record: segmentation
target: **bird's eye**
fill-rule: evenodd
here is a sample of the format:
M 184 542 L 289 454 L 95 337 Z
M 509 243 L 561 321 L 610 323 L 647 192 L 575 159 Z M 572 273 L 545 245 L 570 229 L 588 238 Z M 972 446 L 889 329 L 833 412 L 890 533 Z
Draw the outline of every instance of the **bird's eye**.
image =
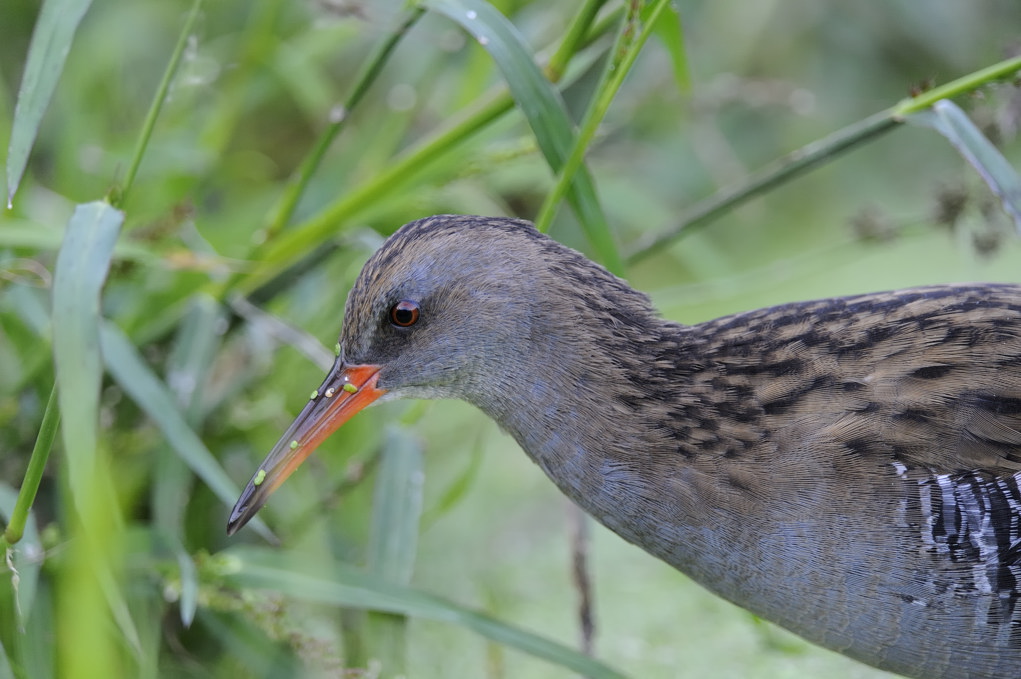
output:
M 392 324 L 401 327 L 409 327 L 415 324 L 419 317 L 419 306 L 417 302 L 409 300 L 403 300 L 394 305 L 390 311 L 390 320 Z

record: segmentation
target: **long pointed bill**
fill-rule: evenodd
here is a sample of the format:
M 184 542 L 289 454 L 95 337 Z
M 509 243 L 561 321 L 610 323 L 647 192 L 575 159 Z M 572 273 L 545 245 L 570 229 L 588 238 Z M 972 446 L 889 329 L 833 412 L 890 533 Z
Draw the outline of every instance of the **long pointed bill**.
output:
M 387 392 L 375 387 L 381 365 L 346 365 L 338 358 L 322 385 L 312 395 L 308 403 L 267 456 L 242 493 L 231 513 L 227 526 L 227 535 L 233 535 L 251 519 L 266 502 L 271 493 L 330 435 L 355 414 Z

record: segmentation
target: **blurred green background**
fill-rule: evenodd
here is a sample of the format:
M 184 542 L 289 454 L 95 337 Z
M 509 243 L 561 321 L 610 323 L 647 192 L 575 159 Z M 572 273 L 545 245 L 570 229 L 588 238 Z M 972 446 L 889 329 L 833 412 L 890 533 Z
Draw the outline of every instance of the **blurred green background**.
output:
M 286 182 L 307 155 L 373 50 L 403 16 L 400 2 L 223 0 L 204 4 L 124 210 L 127 216 L 103 298 L 102 313 L 125 331 L 229 477 L 242 486 L 322 378 L 323 371 L 284 334 L 296 328 L 331 348 L 341 327 L 344 298 L 362 263 L 385 236 L 407 221 L 442 211 L 534 217 L 554 179 L 521 115 L 512 111 L 396 182 L 379 181 L 398 159 L 503 87 L 489 54 L 445 17 L 428 12 L 403 39 L 325 157 L 290 222 L 297 227 L 376 182 L 372 199 L 355 203 L 288 262 L 252 283 L 275 237 L 265 227 Z M 78 595 L 97 586 L 74 563 L 84 529 L 76 526 L 60 439 L 48 466 L 20 555 L 39 572 L 22 632 L 15 621 L 10 572 L 3 576 L 2 676 L 178 676 L 391 676 L 394 671 L 413 677 L 567 677 L 573 672 L 444 622 L 362 614 L 295 596 L 286 577 L 270 592 L 230 579 L 243 543 L 262 559 L 273 552 L 253 529 L 225 537 L 226 507 L 192 472 L 121 384 L 107 377 L 100 397 L 100 446 L 117 519 L 97 532 L 114 580 L 98 599 Z M 650 39 L 601 125 L 586 160 L 621 251 L 678 223 L 685 208 L 783 155 L 889 106 L 929 83 L 943 83 L 1003 59 L 1021 48 L 1021 4 L 1013 0 L 847 2 L 678 0 L 687 70 L 678 74 L 665 41 Z M 578 639 L 567 501 L 496 426 L 462 403 L 381 405 L 345 426 L 276 493 L 261 515 L 280 540 L 279 559 L 333 580 L 349 564 L 387 575 L 374 537 L 385 509 L 403 502 L 379 475 L 387 459 L 409 460 L 413 484 L 422 452 L 422 503 L 406 509 L 416 528 L 403 545 L 411 586 L 573 647 Z M 1021 282 L 1021 248 L 995 198 L 943 137 L 906 125 L 750 202 L 629 266 L 625 276 L 670 318 L 689 323 L 779 302 L 940 282 L 981 280 Z M 100 199 L 123 178 L 144 119 L 191 4 L 182 0 L 98 1 L 88 11 L 77 34 L 12 209 L 0 212 L 0 508 L 21 484 L 53 379 L 51 339 L 62 331 L 49 312 L 55 253 L 75 204 Z M 805 643 L 709 595 L 681 575 L 596 525 L 590 538 L 598 658 L 632 677 L 877 677 L 880 673 Z M 6 0 L 0 8 L 0 148 L 7 148 L 21 75 L 39 2 Z M 1021 165 L 1021 92 L 1002 82 L 957 101 L 1017 168 Z M 544 62 L 582 4 L 574 2 L 494 2 Z M 572 62 L 562 93 L 570 112 L 582 115 L 616 28 L 613 24 Z M 591 254 L 586 236 L 565 204 L 553 224 L 551 236 Z M 193 596 L 194 622 L 182 623 L 182 603 Z M 240 293 L 269 317 L 238 303 Z

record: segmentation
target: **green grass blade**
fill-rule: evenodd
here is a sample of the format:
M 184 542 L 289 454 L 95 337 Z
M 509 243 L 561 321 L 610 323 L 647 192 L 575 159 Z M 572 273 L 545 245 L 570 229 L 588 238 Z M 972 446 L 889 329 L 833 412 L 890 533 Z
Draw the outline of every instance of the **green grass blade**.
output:
M 485 48 L 500 70 L 518 106 L 526 118 L 548 163 L 556 170 L 563 162 L 570 147 L 573 135 L 570 123 L 559 95 L 542 73 L 530 54 L 523 38 L 509 21 L 488 3 L 472 0 L 431 0 L 425 4 L 432 10 L 443 14 L 459 24 Z
M 78 205 L 69 223 L 56 263 L 53 294 L 53 343 L 55 367 L 58 385 L 64 447 L 76 502 L 81 507 L 81 493 L 91 491 L 91 480 L 96 454 L 98 415 L 102 370 L 99 342 L 100 295 L 124 217 L 122 213 L 103 201 Z
M 426 6 L 458 23 L 486 49 L 500 70 L 518 106 L 525 116 L 547 162 L 555 173 L 561 172 L 575 141 L 572 126 L 558 92 L 535 63 L 523 39 L 513 25 L 492 6 L 479 0 L 427 0 Z M 623 262 L 614 243 L 606 218 L 600 206 L 591 176 L 582 166 L 575 176 L 568 194 L 568 199 L 595 251 L 596 257 L 612 271 L 623 271 Z
M 471 137 L 513 108 L 513 100 L 504 93 L 482 103 L 465 115 L 450 122 L 428 139 L 413 146 L 393 159 L 392 163 L 355 190 L 337 199 L 321 211 L 304 222 L 280 233 L 278 237 L 267 243 L 254 259 L 259 261 L 258 267 L 247 275 L 236 277 L 238 291 L 245 295 L 249 294 L 288 266 L 313 250 L 325 240 L 335 237 L 353 217 L 368 209 L 373 204 L 386 201 L 389 196 L 406 188 L 413 180 Z
M 169 389 L 152 371 L 144 361 L 138 351 L 123 332 L 113 322 L 105 322 L 100 331 L 101 341 L 107 369 L 114 379 L 160 429 L 173 449 L 228 507 L 233 506 L 241 490 L 234 483 L 185 420 Z M 269 540 L 276 541 L 264 522 L 254 519 L 253 524 L 258 532 Z
M 170 354 L 167 359 L 166 382 L 186 416 L 186 420 L 192 426 L 198 426 L 206 414 L 203 407 L 202 388 L 211 370 L 228 324 L 227 314 L 222 306 L 209 296 L 198 294 L 191 299 L 189 309 L 182 320 Z
M 584 0 L 567 29 L 560 44 L 546 66 L 545 71 L 550 80 L 554 82 L 559 82 L 563 76 L 569 64 L 576 54 L 585 44 L 588 37 L 593 33 L 597 35 L 601 34 L 599 30 L 592 31 L 599 12 L 606 3 L 606 0 Z
M 991 82 L 1011 77 L 1021 69 L 1021 57 L 1013 57 L 974 72 L 915 97 L 903 100 L 892 107 L 869 116 L 793 152 L 749 176 L 741 185 L 721 191 L 694 204 L 687 210 L 678 223 L 660 233 L 651 233 L 641 239 L 626 256 L 627 262 L 632 264 L 651 255 L 696 227 L 702 227 L 751 199 L 837 157 L 846 151 L 859 147 L 898 127 L 909 115 L 923 111 L 942 99 L 971 92 Z
M 13 512 L 7 514 L 9 521 L 3 535 L 4 540 L 9 546 L 19 542 L 22 538 L 30 510 L 34 502 L 56 434 L 59 424 L 59 409 L 57 405 L 57 392 L 54 384 L 47 402 L 36 441 Z
M 238 587 L 274 590 L 296 598 L 346 607 L 383 611 L 456 624 L 494 641 L 577 672 L 591 679 L 623 679 L 623 675 L 602 663 L 560 644 L 502 622 L 491 617 L 406 586 L 388 582 L 373 575 L 345 568 L 332 569 L 328 578 L 298 570 L 299 566 L 285 555 L 258 548 L 236 548 L 222 554 L 236 559 L 236 571 L 225 576 L 228 582 Z
M 0 640 L 0 679 L 15 679 L 15 677 L 8 655 L 5 645 Z
M 222 299 L 227 291 L 234 290 L 246 295 L 257 289 L 327 239 L 332 238 L 354 218 L 377 204 L 386 202 L 390 196 L 408 191 L 412 185 L 454 151 L 460 148 L 471 138 L 513 109 L 514 102 L 510 94 L 502 91 L 481 99 L 473 106 L 444 123 L 429 136 L 413 144 L 394 158 L 386 167 L 359 186 L 337 198 L 319 212 L 268 241 L 252 258 L 259 264 L 245 276 L 237 276 L 215 288 L 217 297 Z M 547 68 L 553 79 L 559 81 L 575 53 L 610 32 L 617 21 L 620 11 L 609 12 L 594 26 L 592 20 L 603 0 L 588 0 Z
M 26 614 L 23 625 L 13 614 L 8 619 L 6 608 L 0 608 L 0 629 L 4 631 L 0 637 L 0 679 L 11 677 L 18 679 L 49 679 L 56 676 L 54 668 L 54 636 L 53 601 L 45 577 L 39 586 L 37 601 L 31 614 Z M 5 594 L 0 591 L 0 599 L 6 607 Z M 8 670 L 3 671 L 6 659 Z
M 627 255 L 627 262 L 634 263 L 655 253 L 675 240 L 694 229 L 703 227 L 742 204 L 835 158 L 845 152 L 862 145 L 898 127 L 899 123 L 889 108 L 867 117 L 803 147 L 772 163 L 752 174 L 741 184 L 718 192 L 690 206 L 681 217 L 678 223 L 658 233 L 651 232 L 639 240 Z
M 900 120 L 908 115 L 926 110 L 932 107 L 939 101 L 962 95 L 973 91 L 982 86 L 992 82 L 1009 79 L 1015 77 L 1021 69 L 1021 56 L 1014 56 L 981 69 L 901 101 L 891 109 L 892 115 Z
M 97 464 L 99 403 L 102 373 L 99 337 L 100 295 L 125 215 L 103 201 L 76 206 L 57 257 L 53 293 L 53 346 L 62 424 L 61 429 L 69 474 L 71 495 L 80 520 L 75 525 L 72 555 L 67 561 L 70 576 L 63 579 L 59 613 L 64 619 L 86 616 L 76 628 L 62 626 L 61 668 L 72 676 L 81 676 L 79 666 L 93 664 L 94 671 L 105 674 L 112 670 L 118 650 L 112 637 L 101 637 L 97 632 L 106 622 L 104 604 L 123 634 L 122 638 L 137 654 L 141 650 L 136 630 L 110 564 L 117 555 L 117 517 L 112 482 L 105 466 Z M 77 666 L 71 659 L 82 659 Z
M 199 587 L 199 576 L 194 562 L 190 555 L 185 551 L 183 545 L 178 545 L 176 551 L 176 559 L 178 564 L 181 583 L 181 590 L 179 603 L 180 615 L 182 623 L 186 628 L 191 626 L 198 609 Z
M 647 16 L 641 16 L 637 10 L 630 11 L 619 32 L 595 92 L 591 100 L 567 158 L 562 167 L 557 181 L 545 200 L 536 220 L 536 226 L 541 231 L 547 231 L 557 206 L 584 162 L 585 155 L 597 131 L 625 78 L 664 10 L 670 4 L 665 0 L 657 0 L 647 7 Z M 604 246 L 615 249 L 611 238 Z
M 14 640 L 8 633 L 24 627 L 24 621 L 31 614 L 36 592 L 44 552 L 34 518 L 31 514 L 25 524 L 24 538 L 13 549 L 11 560 L 18 577 L 16 588 L 13 581 L 10 600 L 13 605 L 13 610 L 7 610 L 7 593 L 0 594 L 0 631 L 0 642 L 10 644 L 11 650 L 15 648 Z M 12 516 L 19 493 L 7 484 L 0 482 L 0 516 L 7 520 Z M 0 574 L 6 570 L 5 555 L 0 552 Z M 0 578 L 0 582 L 6 587 L 6 577 Z
M 416 556 L 422 505 L 424 471 L 421 444 L 408 430 L 398 426 L 389 426 L 386 433 L 374 491 L 371 529 L 367 557 L 367 567 L 372 573 L 389 582 L 407 585 L 411 580 Z M 383 659 L 386 674 L 399 675 L 406 674 L 407 621 L 405 616 L 391 613 L 369 612 L 366 617 L 363 638 L 366 657 Z
M 96 577 L 114 619 L 123 635 L 123 640 L 129 644 L 136 657 L 140 658 L 143 653 L 141 640 L 137 627 L 131 615 L 130 609 L 114 575 L 106 564 L 100 564 L 100 567 L 95 570 L 92 575 Z
M 371 56 L 367 59 L 342 107 L 339 115 L 333 116 L 325 131 L 319 136 L 314 147 L 285 186 L 284 191 L 272 212 L 266 231 L 267 240 L 272 238 L 287 225 L 311 179 L 333 141 L 348 122 L 352 113 L 376 79 L 398 44 L 424 13 L 424 9 L 419 7 L 409 7 L 396 27 L 380 42 Z
M 372 524 L 367 561 L 369 570 L 389 581 L 404 584 L 410 583 L 414 566 L 420 517 L 422 508 L 423 478 L 424 474 L 421 445 L 408 430 L 390 426 L 386 433 L 374 494 Z
M 18 630 L 16 638 L 12 639 L 5 636 L 2 641 L 17 679 L 49 679 L 56 676 L 54 645 L 54 631 L 56 627 L 55 612 L 53 597 L 53 578 L 45 577 L 40 580 L 31 614 L 26 616 L 24 631 Z M 0 618 L 0 622 L 5 622 L 4 618 Z M 52 560 L 48 567 L 53 565 Z
M 961 108 L 948 99 L 935 102 L 931 110 L 918 112 L 905 117 L 905 122 L 930 128 L 944 136 L 973 167 L 990 189 L 1000 200 L 1005 211 L 1013 220 L 1017 231 L 1021 234 L 1021 178 L 1004 156 L 978 128 Z
M 21 648 L 17 635 L 24 633 L 27 618 L 31 613 L 44 552 L 31 511 L 59 423 L 56 389 L 54 385 L 47 403 L 37 439 L 21 487 L 17 492 L 5 484 L 0 483 L 0 514 L 7 524 L 0 542 L 0 587 L 5 588 L 9 572 L 10 591 L 0 591 L 0 646 L 13 649 Z
M 122 205 L 132 186 L 160 112 L 167 98 L 170 87 L 199 13 L 203 0 L 193 0 L 192 8 L 179 34 L 177 43 L 155 93 L 138 138 L 121 189 L 111 192 L 111 202 L 118 206 Z
M 679 91 L 683 93 L 691 92 L 691 79 L 688 62 L 682 23 L 678 10 L 673 3 L 669 3 L 666 9 L 653 22 L 653 31 L 668 52 L 673 72 L 675 84 Z M 644 6 L 642 13 L 643 20 L 647 20 L 650 13 L 656 9 L 655 4 Z
M 176 336 L 174 344 L 166 363 L 166 384 L 182 410 L 186 424 L 197 427 L 207 414 L 201 396 L 217 352 L 220 347 L 227 320 L 223 308 L 208 296 L 198 295 L 193 299 Z M 182 624 L 187 628 L 192 624 L 198 607 L 198 573 L 194 562 L 184 547 L 185 537 L 186 501 L 191 487 L 191 472 L 181 457 L 164 448 L 157 462 L 157 475 L 153 483 L 152 498 L 154 522 L 178 564 L 180 581 L 180 594 L 178 604 Z
M 43 117 L 61 74 L 77 27 L 93 0 L 46 0 L 43 4 L 34 29 L 18 96 L 12 128 L 6 167 L 8 202 L 10 206 L 22 178 Z

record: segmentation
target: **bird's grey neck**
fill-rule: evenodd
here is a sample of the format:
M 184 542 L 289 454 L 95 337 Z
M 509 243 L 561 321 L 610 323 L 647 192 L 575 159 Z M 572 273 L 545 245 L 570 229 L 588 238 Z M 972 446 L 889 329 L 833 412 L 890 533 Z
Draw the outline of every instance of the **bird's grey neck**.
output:
M 519 372 L 510 387 L 475 404 L 500 424 L 563 491 L 585 510 L 631 542 L 641 542 L 644 534 L 667 529 L 695 505 L 671 507 L 669 520 L 647 510 L 653 505 L 662 510 L 664 499 L 648 497 L 654 488 L 646 481 L 650 465 L 658 464 L 649 451 L 675 449 L 676 432 L 656 426 L 667 414 L 660 411 L 668 402 L 674 416 L 684 417 L 687 410 L 694 419 L 698 398 L 687 394 L 684 356 L 695 351 L 697 336 L 692 330 L 651 317 L 639 325 L 614 327 L 612 335 L 586 339 L 582 346 L 564 346 L 551 358 L 545 347 L 537 347 L 546 360 L 522 360 L 516 370 L 527 371 L 526 366 L 543 366 L 537 373 Z M 661 461 L 676 470 L 676 459 Z M 669 502 L 685 500 L 679 494 Z

